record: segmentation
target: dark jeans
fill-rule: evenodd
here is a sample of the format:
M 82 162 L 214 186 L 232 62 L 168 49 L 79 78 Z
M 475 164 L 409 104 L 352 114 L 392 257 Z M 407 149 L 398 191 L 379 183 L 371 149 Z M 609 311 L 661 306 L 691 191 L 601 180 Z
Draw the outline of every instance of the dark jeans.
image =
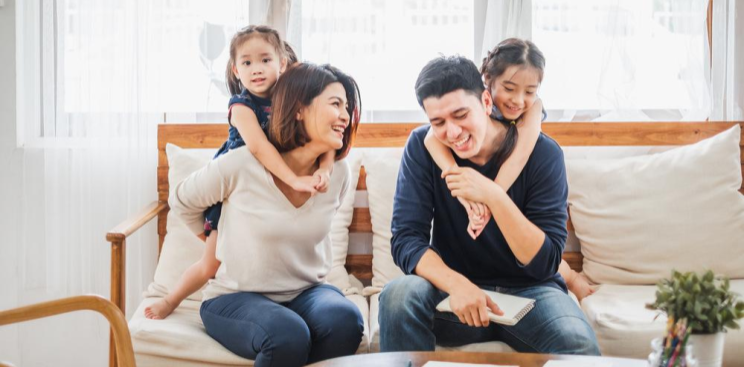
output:
M 542 286 L 522 288 L 486 288 L 490 290 L 535 299 L 536 303 L 534 308 L 514 326 L 507 326 L 490 322 L 488 327 L 472 327 L 461 323 L 453 313 L 436 312 L 435 305 L 448 296 L 425 279 L 414 275 L 409 275 L 397 279 L 387 284 L 380 295 L 379 321 L 380 325 L 380 343 L 382 352 L 403 351 L 434 351 L 436 344 L 444 346 L 458 346 L 467 344 L 491 341 L 503 341 L 518 352 L 562 354 L 600 355 L 596 337 L 581 311 L 569 296 L 556 288 Z
M 232 352 L 242 357 L 255 360 L 256 367 L 271 366 L 279 367 L 300 366 L 331 358 L 354 354 L 358 348 L 363 334 L 364 326 L 361 314 L 357 307 L 343 296 L 337 288 L 329 285 L 319 285 L 305 291 L 288 303 L 277 303 L 260 294 L 245 292 L 224 295 L 206 301 L 201 305 L 200 314 L 208 334 Z

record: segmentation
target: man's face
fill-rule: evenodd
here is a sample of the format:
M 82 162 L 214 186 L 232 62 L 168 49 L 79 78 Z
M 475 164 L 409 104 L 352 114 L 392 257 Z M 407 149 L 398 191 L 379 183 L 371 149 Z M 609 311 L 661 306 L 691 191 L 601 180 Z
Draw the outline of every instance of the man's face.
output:
M 472 159 L 475 163 L 484 164 L 477 159 L 485 153 L 484 145 L 489 121 L 488 113 L 491 109 L 491 97 L 487 90 L 479 98 L 461 89 L 460 89 L 443 95 L 439 98 L 433 97 L 426 98 L 423 102 L 424 111 L 429 119 L 435 137 L 446 146 L 450 148 L 462 159 Z

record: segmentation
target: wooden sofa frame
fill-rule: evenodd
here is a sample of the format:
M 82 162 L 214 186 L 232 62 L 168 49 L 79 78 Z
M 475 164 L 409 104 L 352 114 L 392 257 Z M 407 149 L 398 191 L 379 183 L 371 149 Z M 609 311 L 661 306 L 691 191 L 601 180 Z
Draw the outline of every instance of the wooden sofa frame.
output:
M 162 247 L 166 232 L 166 222 L 169 209 L 167 202 L 169 190 L 168 173 L 168 162 L 165 150 L 167 142 L 189 149 L 217 148 L 227 139 L 227 124 L 161 124 L 158 129 L 158 157 L 157 182 L 158 200 L 115 227 L 105 236 L 111 247 L 111 301 L 125 313 L 125 273 L 126 239 L 153 218 L 158 217 L 159 252 Z M 691 144 L 714 135 L 738 124 L 744 129 L 744 122 L 714 122 L 616 123 L 555 123 L 545 122 L 542 130 L 563 146 L 674 146 Z M 410 133 L 421 123 L 365 123 L 360 126 L 353 146 L 366 148 L 381 147 L 403 147 Z M 366 255 L 348 255 L 346 263 L 347 271 L 363 281 L 372 279 L 372 254 Z M 350 232 L 372 233 L 369 208 L 354 208 L 353 220 L 350 226 Z M 580 252 L 565 252 L 564 258 L 574 270 L 581 271 L 583 258 Z M 357 190 L 366 190 L 366 177 L 362 168 L 357 186 Z M 116 366 L 115 350 L 112 337 L 110 352 L 110 366 Z M 744 134 L 742 134 L 741 153 L 741 162 L 744 169 Z M 570 218 L 566 226 L 572 231 Z M 744 184 L 739 191 L 744 193 Z

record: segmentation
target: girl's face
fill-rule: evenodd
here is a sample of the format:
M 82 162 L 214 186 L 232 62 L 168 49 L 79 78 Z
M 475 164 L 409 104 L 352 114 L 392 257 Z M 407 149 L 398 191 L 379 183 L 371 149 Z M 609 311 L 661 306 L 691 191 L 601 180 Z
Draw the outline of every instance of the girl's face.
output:
M 302 108 L 299 113 L 298 119 L 304 123 L 311 142 L 315 143 L 326 144 L 330 150 L 337 150 L 343 148 L 343 141 L 344 133 L 349 124 L 350 118 L 349 114 L 347 110 L 348 104 L 346 97 L 346 91 L 342 84 L 337 81 L 328 85 L 321 94 L 314 98 L 309 106 Z
M 286 69 L 286 58 L 281 58 L 277 53 L 275 48 L 265 40 L 259 36 L 253 36 L 245 41 L 236 48 L 235 58 L 233 64 L 233 73 L 240 80 L 243 87 L 258 97 L 269 98 L 280 74 Z
M 505 72 L 492 81 L 489 89 L 493 97 L 494 104 L 507 120 L 516 120 L 533 105 L 537 97 L 537 91 L 540 84 L 538 71 L 533 67 L 526 67 L 519 65 L 513 65 L 506 69 Z

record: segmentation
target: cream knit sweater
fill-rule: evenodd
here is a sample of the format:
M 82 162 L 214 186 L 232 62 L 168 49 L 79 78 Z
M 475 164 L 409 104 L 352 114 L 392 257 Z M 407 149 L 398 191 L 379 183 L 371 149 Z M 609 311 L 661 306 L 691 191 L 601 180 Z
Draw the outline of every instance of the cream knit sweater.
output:
M 223 201 L 222 215 L 218 227 L 216 257 L 221 263 L 215 278 L 210 281 L 203 294 L 204 300 L 235 292 L 251 292 L 260 293 L 277 302 L 289 301 L 308 288 L 324 282 L 332 264 L 331 240 L 329 236 L 332 220 L 350 184 L 350 171 L 345 161 L 336 162 L 327 192 L 313 196 L 299 208 L 294 207 L 274 183 L 271 173 L 246 149 L 242 148 L 232 151 L 212 161 L 204 168 L 194 173 L 178 184 L 169 199 L 170 208 L 196 235 L 203 232 L 203 211 L 217 202 Z

